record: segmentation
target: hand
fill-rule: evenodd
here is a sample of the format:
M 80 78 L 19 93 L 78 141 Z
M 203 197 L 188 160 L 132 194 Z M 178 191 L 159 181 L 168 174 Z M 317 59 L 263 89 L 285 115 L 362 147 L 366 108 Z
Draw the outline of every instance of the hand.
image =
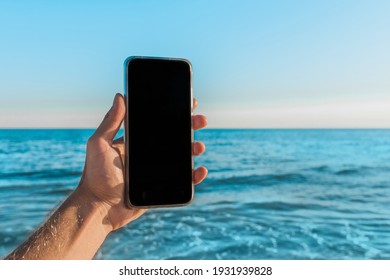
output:
M 115 230 L 123 226 L 136 219 L 145 213 L 146 209 L 142 209 L 128 208 L 125 204 L 124 198 L 125 194 L 124 177 L 124 156 L 125 152 L 124 147 L 123 138 L 112 141 L 119 129 L 124 118 L 126 109 L 124 99 L 121 94 L 117 94 L 114 99 L 113 105 L 98 128 L 88 141 L 86 160 L 82 177 L 78 189 L 86 196 L 90 196 L 93 202 L 104 207 L 98 207 L 102 210 L 102 219 L 106 223 L 108 232 Z M 200 167 L 193 171 L 193 180 L 194 184 L 198 184 L 207 176 L 207 169 L 204 167 Z M 193 115 L 193 130 L 204 128 L 207 124 L 207 120 L 205 116 L 201 115 Z M 195 142 L 193 145 L 193 156 L 201 155 L 205 150 L 205 145 L 201 142 Z M 194 109 L 198 103 L 194 98 Z

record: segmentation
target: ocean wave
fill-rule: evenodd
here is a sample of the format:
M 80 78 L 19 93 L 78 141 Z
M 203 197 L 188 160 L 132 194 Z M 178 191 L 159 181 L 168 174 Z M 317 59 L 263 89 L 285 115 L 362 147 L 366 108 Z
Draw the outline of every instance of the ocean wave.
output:
M 386 166 L 355 166 L 340 168 L 338 169 L 332 168 L 326 165 L 322 165 L 314 167 L 304 170 L 305 171 L 312 171 L 322 173 L 337 175 L 344 176 L 351 176 L 364 175 L 368 173 L 383 172 L 390 172 L 390 167 Z
M 319 210 L 327 208 L 323 206 L 318 204 L 308 203 L 296 203 L 277 201 L 272 201 L 270 202 L 255 202 L 247 203 L 243 204 L 243 207 L 250 209 L 250 208 L 260 210 L 258 209 L 267 210 L 288 211 L 293 211 L 302 209 Z
M 357 175 L 362 173 L 362 169 L 343 169 L 338 171 L 337 171 L 333 174 L 340 175 Z
M 0 177 L 3 179 L 7 179 L 22 178 L 27 177 L 30 179 L 36 178 L 39 179 L 62 178 L 71 177 L 77 177 L 81 176 L 82 172 L 80 171 L 76 171 L 64 169 L 50 169 L 52 170 L 31 171 L 20 172 L 0 173 Z
M 310 168 L 307 170 L 312 171 L 323 173 L 331 173 L 331 170 L 329 166 L 325 165 L 321 165 L 316 167 Z
M 268 186 L 278 184 L 301 183 L 305 182 L 307 179 L 306 177 L 300 174 L 294 173 L 288 173 L 286 174 L 270 174 L 260 175 L 238 176 L 234 176 L 225 178 L 213 179 L 208 179 L 205 184 L 213 186 L 222 186 L 243 185 L 249 185 Z

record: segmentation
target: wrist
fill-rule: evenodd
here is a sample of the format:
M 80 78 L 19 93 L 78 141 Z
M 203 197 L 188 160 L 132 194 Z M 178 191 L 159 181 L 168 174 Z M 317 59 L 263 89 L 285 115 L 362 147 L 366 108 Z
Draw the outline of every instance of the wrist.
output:
M 78 224 L 81 226 L 87 222 L 93 225 L 96 231 L 96 235 L 98 235 L 102 238 L 106 238 L 109 233 L 113 230 L 109 218 L 109 213 L 108 209 L 105 204 L 101 201 L 92 193 L 88 189 L 81 186 L 78 186 L 73 192 L 69 198 L 78 208 Z

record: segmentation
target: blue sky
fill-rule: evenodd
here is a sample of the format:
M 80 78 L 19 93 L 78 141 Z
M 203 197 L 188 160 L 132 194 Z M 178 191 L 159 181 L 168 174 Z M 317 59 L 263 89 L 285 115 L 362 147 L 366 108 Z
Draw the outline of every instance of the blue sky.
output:
M 96 127 L 109 107 L 116 92 L 123 92 L 123 61 L 127 56 L 138 55 L 184 57 L 192 61 L 194 69 L 194 92 L 200 103 L 199 112 L 208 115 L 210 127 L 306 128 L 311 127 L 390 127 L 390 2 L 386 1 L 132 1 L 37 1 L 0 1 L 0 127 Z

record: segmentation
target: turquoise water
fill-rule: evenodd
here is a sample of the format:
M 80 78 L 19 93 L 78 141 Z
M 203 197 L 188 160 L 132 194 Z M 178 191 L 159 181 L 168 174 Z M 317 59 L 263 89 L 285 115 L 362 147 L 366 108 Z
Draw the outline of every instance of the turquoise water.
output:
M 126 227 L 110 235 L 97 255 L 96 259 L 390 259 L 390 130 L 205 130 L 196 133 L 196 138 L 205 142 L 208 147 L 205 155 L 195 160 L 196 165 L 205 164 L 209 169 L 209 176 L 197 189 L 195 200 L 190 207 L 151 210 L 138 220 Z M 0 130 L 0 256 L 4 256 L 24 240 L 45 218 L 56 205 L 77 185 L 84 162 L 86 141 L 93 131 L 89 130 Z

